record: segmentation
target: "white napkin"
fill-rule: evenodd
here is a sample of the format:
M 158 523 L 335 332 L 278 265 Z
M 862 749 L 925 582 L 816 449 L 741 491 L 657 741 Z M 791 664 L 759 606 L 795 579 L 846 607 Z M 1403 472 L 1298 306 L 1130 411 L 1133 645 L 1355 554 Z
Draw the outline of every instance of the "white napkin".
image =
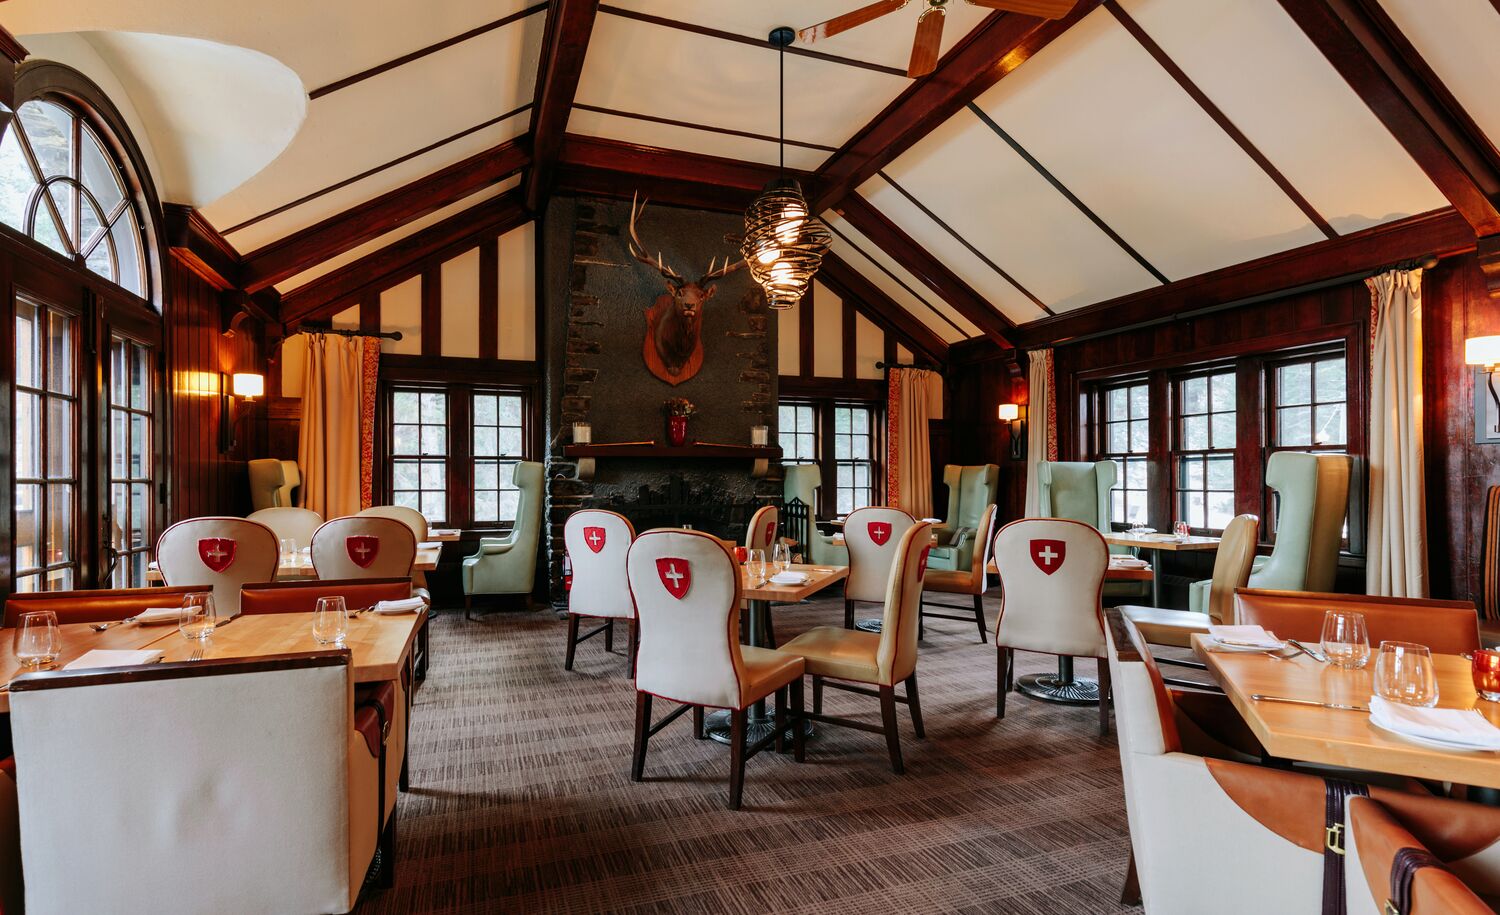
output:
M 412 597 L 407 599 L 391 601 L 379 601 L 374 607 L 374 612 L 378 614 L 398 614 L 419 612 L 425 605 L 425 601 L 419 597 Z
M 1232 626 L 1212 625 L 1208 628 L 1210 636 L 1220 644 L 1233 647 L 1246 648 L 1277 649 L 1283 647 L 1285 643 L 1273 636 L 1259 625 L 1236 625 Z
M 178 607 L 147 608 L 135 615 L 136 623 L 144 625 L 163 623 L 174 623 L 178 621 L 182 612 L 182 608 Z
M 778 573 L 770 578 L 770 583 L 785 585 L 793 585 L 806 584 L 810 577 L 804 572 L 784 572 Z
M 1370 700 L 1371 720 L 1379 726 L 1397 733 L 1480 749 L 1500 751 L 1500 730 L 1479 712 L 1471 709 L 1426 708 L 1404 705 L 1373 695 Z
M 1119 557 L 1111 559 L 1110 564 L 1118 568 L 1144 568 L 1149 567 L 1150 563 L 1141 559 L 1129 557 Z
M 73 670 L 137 666 L 154 663 L 162 657 L 163 650 L 116 650 L 92 649 L 73 661 L 64 666 L 62 670 Z

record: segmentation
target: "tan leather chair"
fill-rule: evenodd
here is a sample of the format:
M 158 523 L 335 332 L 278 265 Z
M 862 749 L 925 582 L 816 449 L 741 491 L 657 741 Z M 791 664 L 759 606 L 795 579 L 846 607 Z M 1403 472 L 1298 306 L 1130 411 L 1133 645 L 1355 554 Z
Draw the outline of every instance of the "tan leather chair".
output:
M 393 518 L 374 516 L 350 516 L 326 521 L 313 535 L 311 553 L 313 565 L 320 578 L 337 579 L 385 578 L 411 578 L 417 547 L 415 536 L 407 525 Z
M 1185 648 L 1191 648 L 1191 636 L 1196 633 L 1207 633 L 1209 625 L 1232 625 L 1237 621 L 1234 609 L 1234 592 L 1246 586 L 1255 556 L 1258 533 L 1258 520 L 1255 515 L 1245 514 L 1234 517 L 1225 527 L 1215 559 L 1206 613 L 1139 606 L 1127 606 L 1122 608 L 1150 643 Z
M 1315 646 L 1320 642 L 1325 613 L 1330 610 L 1356 611 L 1364 615 L 1372 650 L 1385 640 L 1408 641 L 1426 645 L 1435 653 L 1460 654 L 1478 649 L 1481 645 L 1477 613 L 1472 602 L 1459 601 L 1241 589 L 1234 594 L 1235 618 L 1238 623 L 1260 625 L 1282 639 L 1297 639 Z
M 844 527 L 845 542 L 849 556 L 849 574 L 844 583 L 845 609 L 845 628 L 860 628 L 868 632 L 880 632 L 880 619 L 860 620 L 857 627 L 854 617 L 855 602 L 883 602 L 887 597 L 890 572 L 899 553 L 899 546 L 907 531 L 918 522 L 902 509 L 886 507 L 866 507 L 857 509 L 846 516 Z
M 310 546 L 312 535 L 324 521 L 321 515 L 312 510 L 296 507 L 273 507 L 258 510 L 250 514 L 246 519 L 264 524 L 272 530 L 279 540 L 291 538 L 299 549 Z
M 1351 797 L 1348 802 L 1350 840 L 1377 911 L 1391 915 L 1493 915 L 1493 909 L 1452 872 L 1379 802 L 1366 797 Z M 1350 896 L 1359 892 L 1352 887 L 1360 881 L 1351 878 Z
M 564 525 L 564 538 L 572 569 L 571 587 L 568 593 L 568 630 L 564 670 L 573 670 L 576 647 L 580 642 L 604 632 L 606 653 L 613 650 L 614 621 L 621 618 L 629 623 L 630 668 L 633 672 L 637 642 L 635 612 L 626 570 L 626 558 L 636 535 L 633 526 L 623 515 L 603 510 L 580 510 L 570 515 Z M 603 625 L 580 637 L 579 632 L 582 617 L 603 618 Z
M 53 611 L 60 624 L 100 622 L 123 620 L 151 608 L 181 606 L 184 595 L 205 589 L 191 586 L 145 588 L 12 593 L 5 599 L 3 625 L 14 629 L 21 613 L 37 611 Z
M 802 657 L 813 680 L 813 711 L 806 716 L 812 720 L 884 734 L 894 774 L 904 773 L 895 708 L 897 701 L 908 705 L 915 734 L 920 740 L 924 735 L 916 677 L 917 641 L 923 579 L 931 547 L 931 523 L 919 522 L 910 527 L 899 541 L 887 579 L 883 624 L 880 634 L 832 627 L 817 627 L 789 641 L 779 650 Z M 825 682 L 835 688 L 880 698 L 882 726 L 822 714 L 822 689 Z M 895 696 L 896 683 L 905 682 L 905 696 Z
M 198 590 L 212 588 L 217 615 L 222 619 L 238 616 L 240 588 L 244 583 L 272 581 L 276 577 L 279 559 L 279 543 L 273 531 L 265 525 L 242 518 L 222 517 L 204 517 L 185 520 L 168 527 L 158 539 L 156 550 L 158 566 L 164 581 L 170 585 L 198 586 Z
M 1013 684 L 1014 652 L 1019 649 L 1070 657 L 1104 658 L 1105 651 L 1101 596 L 1109 559 L 1108 547 L 1099 532 L 1088 524 L 1071 520 L 1034 518 L 1012 521 L 997 532 L 992 550 L 1002 586 L 1002 600 L 994 638 L 998 650 L 996 718 L 1005 718 L 1006 694 Z M 1109 669 L 1103 662 L 1099 666 L 1099 724 L 1101 736 L 1109 731 Z
M 776 543 L 779 524 L 779 511 L 775 505 L 766 505 L 758 509 L 754 514 L 746 529 L 745 546 L 749 549 L 758 549 L 766 551 L 766 560 L 771 560 L 771 551 Z
M 718 538 L 701 532 L 661 528 L 643 533 L 633 542 L 627 558 L 627 575 L 637 610 L 639 633 L 636 674 L 636 721 L 631 780 L 641 781 L 649 739 L 688 709 L 693 710 L 695 737 L 703 738 L 703 708 L 730 709 L 731 752 L 729 808 L 740 809 L 746 761 L 774 742 L 780 749 L 786 729 L 789 704 L 794 717 L 802 713 L 802 658 L 775 650 L 741 645 L 738 638 L 742 578 L 734 559 Z M 748 706 L 774 693 L 777 701 L 774 731 L 750 745 L 747 740 Z M 655 725 L 650 719 L 655 696 L 680 705 Z M 793 729 L 796 760 L 803 761 L 801 727 Z
M 988 585 L 986 568 L 990 560 L 998 508 L 992 503 L 982 513 L 974 535 L 980 539 L 970 552 L 970 567 L 961 571 L 927 570 L 923 591 L 965 595 L 972 597 L 972 618 L 978 629 L 981 643 L 987 642 L 989 635 L 984 618 L 983 597 Z M 926 601 L 924 596 L 921 612 L 922 621 L 930 617 L 968 622 L 971 617 L 945 613 L 928 612 L 929 606 L 965 609 L 951 604 L 933 604 Z M 919 625 L 919 640 L 925 636 L 924 627 Z
M 300 469 L 296 461 L 273 459 L 254 459 L 246 463 L 253 510 L 258 510 L 275 507 L 288 507 L 296 505 L 296 491 L 301 485 Z

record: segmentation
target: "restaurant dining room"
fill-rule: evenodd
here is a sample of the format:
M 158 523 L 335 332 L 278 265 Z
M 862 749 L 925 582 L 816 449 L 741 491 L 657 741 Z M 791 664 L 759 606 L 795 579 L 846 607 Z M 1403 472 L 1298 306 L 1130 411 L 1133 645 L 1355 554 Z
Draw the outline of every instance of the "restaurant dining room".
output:
M 3 0 L 0 20 L 0 915 L 534 914 L 1465 915 L 1500 910 L 1500 91 L 1500 0 Z

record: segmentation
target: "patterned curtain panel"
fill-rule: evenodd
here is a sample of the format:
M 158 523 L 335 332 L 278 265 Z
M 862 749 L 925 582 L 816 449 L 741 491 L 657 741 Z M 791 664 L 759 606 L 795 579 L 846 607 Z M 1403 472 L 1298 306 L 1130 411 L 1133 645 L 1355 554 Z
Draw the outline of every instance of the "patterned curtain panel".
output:
M 360 487 L 360 502 L 362 509 L 373 506 L 373 477 L 376 403 L 378 384 L 378 375 L 381 339 L 374 337 L 360 338 L 362 349 L 360 436 L 361 472 Z
M 889 369 L 888 379 L 887 442 L 887 503 L 904 510 L 918 519 L 932 516 L 932 475 L 930 455 L 929 420 L 942 414 L 942 379 L 937 373 L 920 369 Z
M 367 454 L 373 459 L 373 451 L 363 451 L 362 416 L 364 408 L 364 347 L 360 338 L 337 335 L 312 334 L 308 339 L 303 396 L 303 413 L 299 437 L 299 463 L 303 477 L 302 492 L 303 505 L 329 519 L 354 514 L 362 507 L 362 481 Z
M 1371 366 L 1371 393 L 1369 443 L 1369 512 L 1366 592 L 1372 595 L 1421 598 L 1427 596 L 1427 580 L 1423 454 L 1421 288 L 1422 270 L 1394 270 L 1366 280 L 1371 293 L 1373 340 Z

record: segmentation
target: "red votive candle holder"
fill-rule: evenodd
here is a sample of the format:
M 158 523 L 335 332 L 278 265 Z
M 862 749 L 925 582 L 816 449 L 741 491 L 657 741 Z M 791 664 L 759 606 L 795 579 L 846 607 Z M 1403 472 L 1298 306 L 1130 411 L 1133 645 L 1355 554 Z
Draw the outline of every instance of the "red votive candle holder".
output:
M 734 549 L 734 553 L 735 561 L 740 564 L 744 564 L 748 559 L 748 549 L 743 546 L 736 546 Z
M 1481 698 L 1491 701 L 1500 701 L 1500 651 L 1480 649 L 1473 652 L 1472 671 L 1475 690 Z

